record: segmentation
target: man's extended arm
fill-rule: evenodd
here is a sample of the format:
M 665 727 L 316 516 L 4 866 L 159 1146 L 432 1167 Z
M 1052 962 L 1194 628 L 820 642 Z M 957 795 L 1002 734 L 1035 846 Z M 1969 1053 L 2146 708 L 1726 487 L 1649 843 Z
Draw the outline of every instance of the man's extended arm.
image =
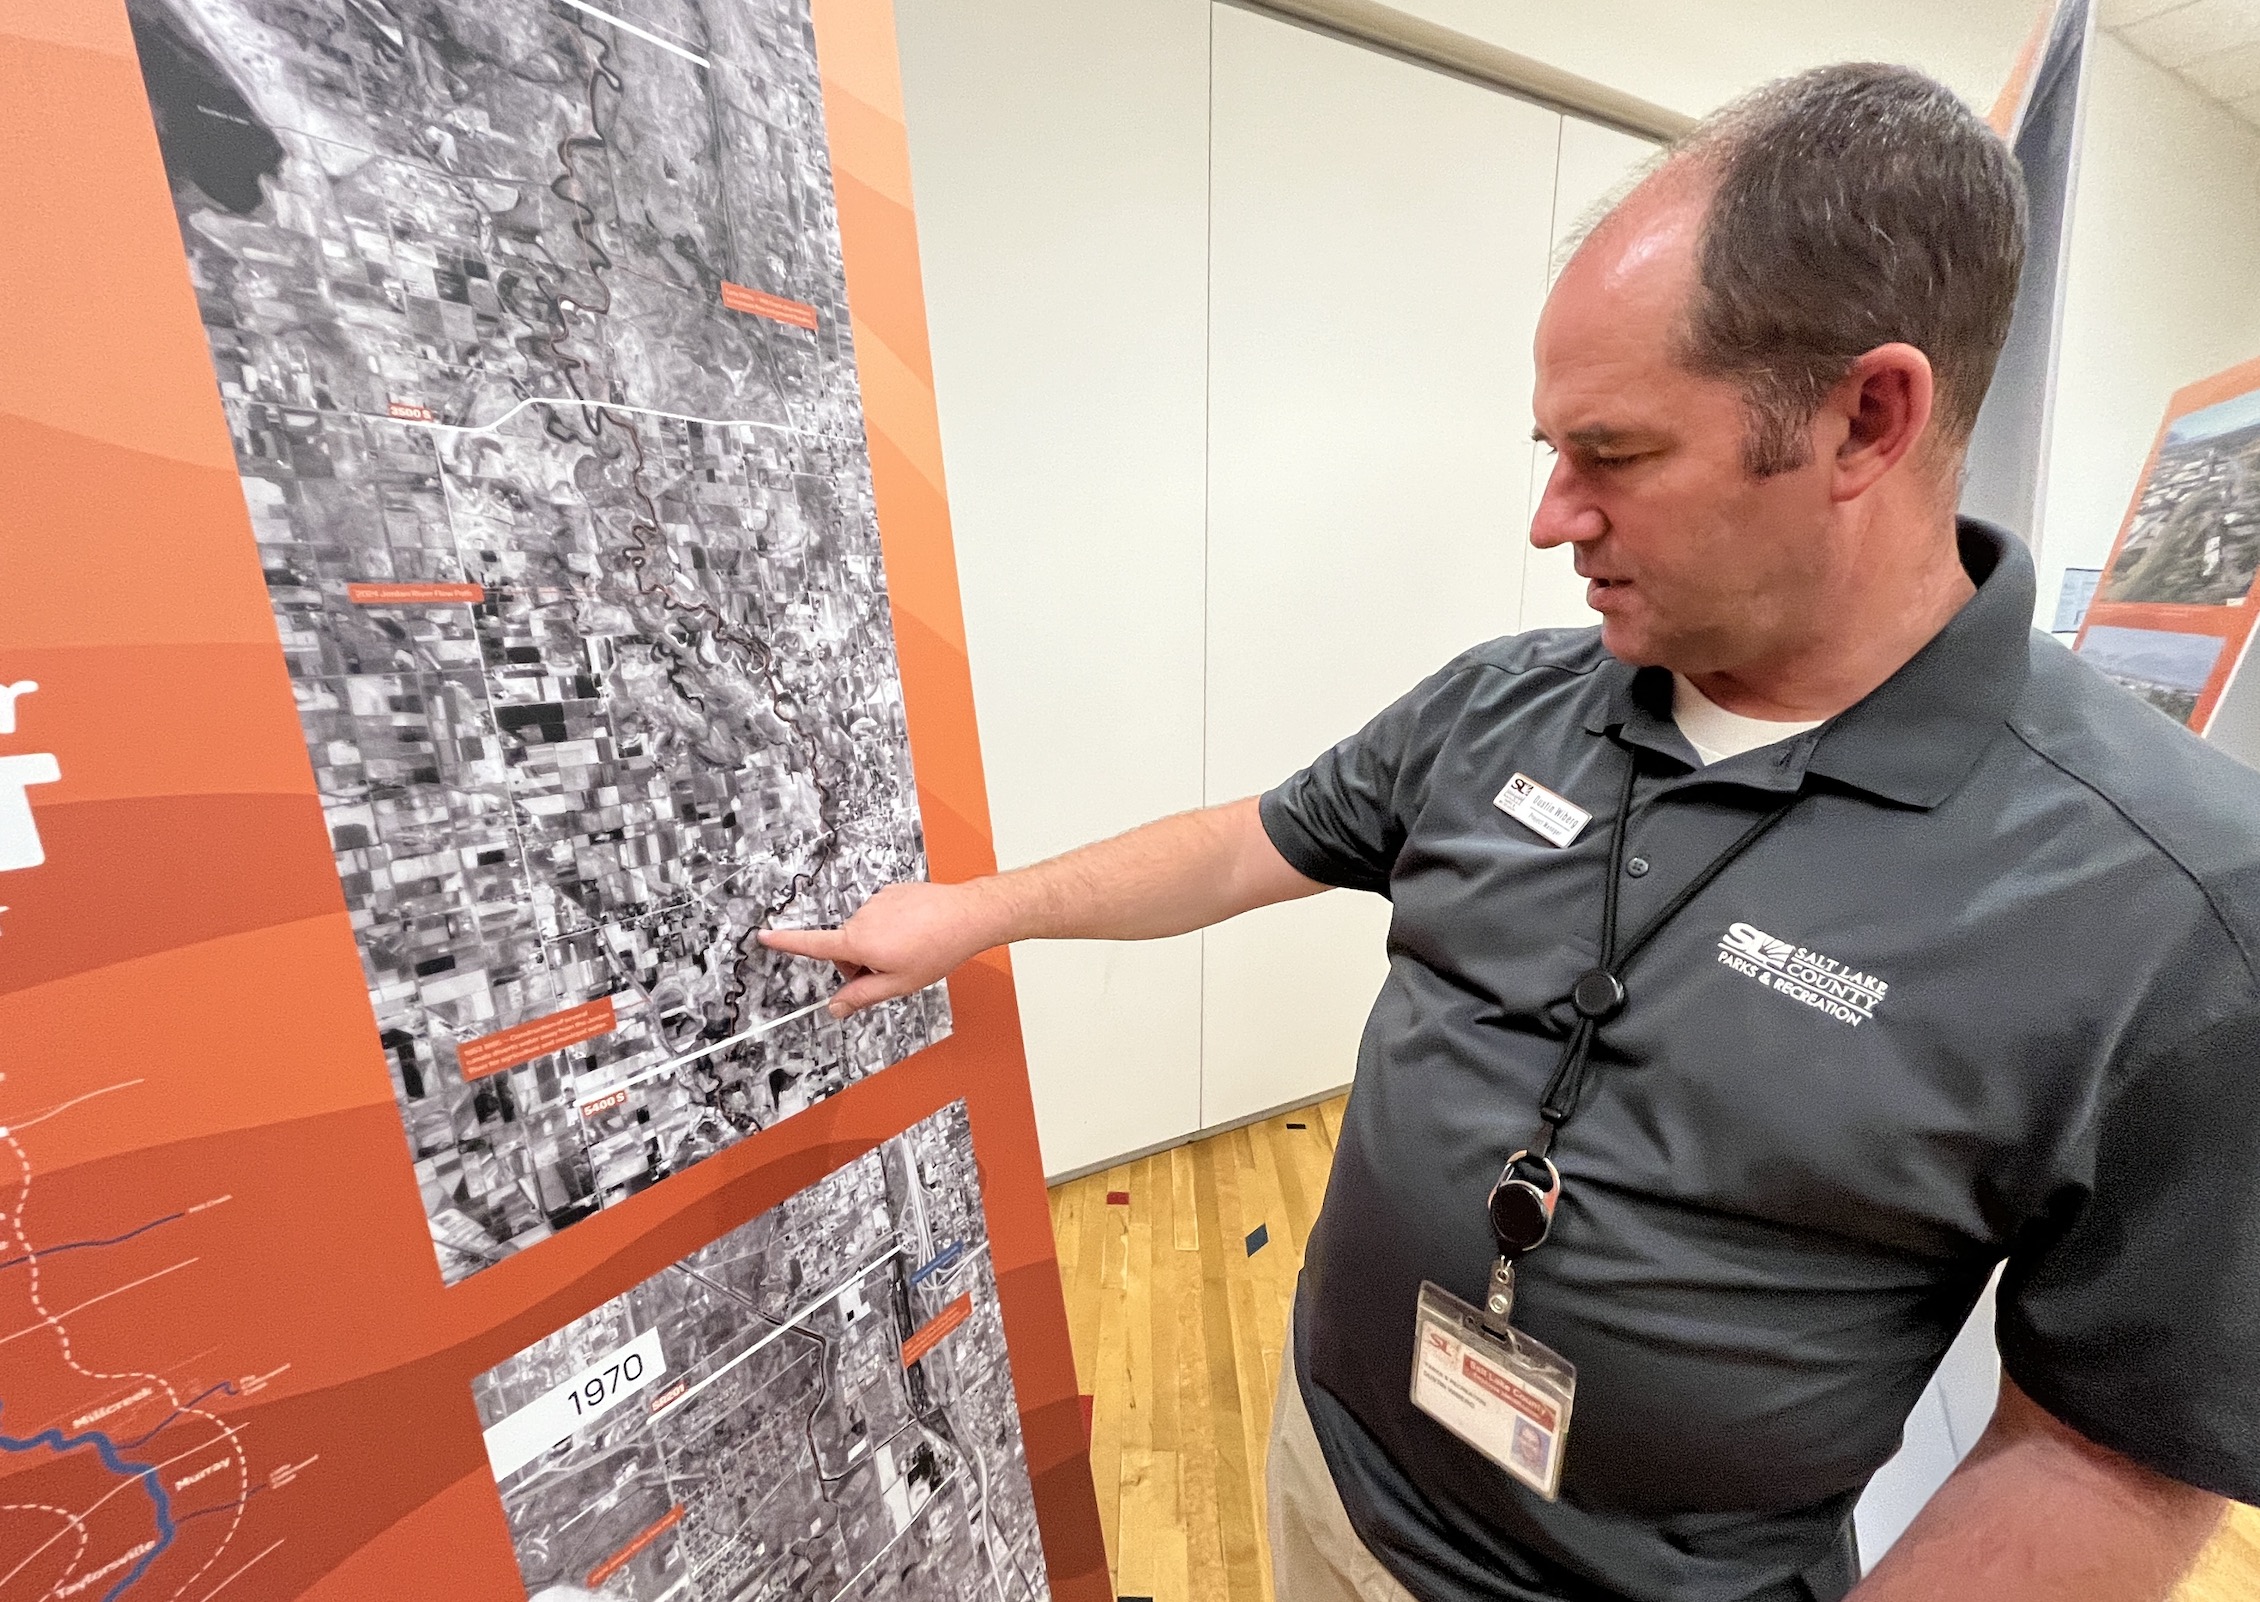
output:
M 1929 1602 L 1966 1598 L 1978 1602 L 2163 1602 L 2219 1524 L 2226 1505 L 2221 1497 L 2181 1484 L 2091 1442 L 2047 1413 L 2004 1375 L 1995 1415 L 1971 1451 L 1849 1602 Z
M 831 1000 L 835 1017 L 923 988 L 982 950 L 1025 938 L 1143 940 L 1183 933 L 1261 906 L 1316 893 L 1326 888 L 1292 868 L 1270 842 L 1252 798 L 1164 819 L 1021 870 L 955 885 L 911 883 L 885 887 L 837 930 L 768 930 L 759 938 L 773 949 L 834 962 L 848 981 Z

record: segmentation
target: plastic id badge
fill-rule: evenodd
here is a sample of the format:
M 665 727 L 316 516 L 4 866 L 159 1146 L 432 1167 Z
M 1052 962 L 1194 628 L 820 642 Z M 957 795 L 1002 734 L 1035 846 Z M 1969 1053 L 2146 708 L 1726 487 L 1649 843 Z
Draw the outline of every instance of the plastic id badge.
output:
M 1476 1309 L 1434 1283 L 1424 1283 L 1419 1294 L 1411 1399 L 1419 1409 L 1549 1502 L 1557 1496 L 1576 1382 L 1574 1366 L 1537 1340 L 1510 1328 L 1504 1340 L 1486 1329 Z

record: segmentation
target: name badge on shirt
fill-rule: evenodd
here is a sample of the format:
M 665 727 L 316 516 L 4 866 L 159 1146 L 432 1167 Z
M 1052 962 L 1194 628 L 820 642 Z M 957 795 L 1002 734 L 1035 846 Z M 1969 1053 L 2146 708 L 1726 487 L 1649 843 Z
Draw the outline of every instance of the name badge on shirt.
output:
M 1432 1419 L 1546 1500 L 1557 1498 L 1576 1379 L 1573 1365 L 1534 1338 L 1508 1327 L 1503 1337 L 1488 1330 L 1477 1310 L 1434 1283 L 1424 1283 L 1419 1296 L 1411 1401 Z
M 1589 812 L 1518 772 L 1494 798 L 1493 805 L 1557 847 L 1567 847 L 1575 840 L 1592 818 Z

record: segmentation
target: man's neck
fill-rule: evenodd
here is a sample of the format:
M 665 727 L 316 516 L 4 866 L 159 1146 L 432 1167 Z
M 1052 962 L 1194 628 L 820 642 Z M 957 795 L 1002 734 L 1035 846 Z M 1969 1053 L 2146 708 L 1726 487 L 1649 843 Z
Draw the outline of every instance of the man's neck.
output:
M 1908 571 L 1864 574 L 1857 585 L 1834 597 L 1797 641 L 1776 655 L 1727 670 L 1686 674 L 1689 681 L 1717 706 L 1742 716 L 1775 721 L 1825 720 L 1855 704 L 1885 682 L 1936 636 L 1977 592 L 1961 562 L 1956 542 L 1950 536 Z

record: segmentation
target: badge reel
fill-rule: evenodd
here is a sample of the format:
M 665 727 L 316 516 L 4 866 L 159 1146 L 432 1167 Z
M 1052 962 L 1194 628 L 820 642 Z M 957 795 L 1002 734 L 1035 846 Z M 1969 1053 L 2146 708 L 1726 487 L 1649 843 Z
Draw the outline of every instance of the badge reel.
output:
M 1575 1020 L 1539 1101 L 1539 1125 L 1529 1147 L 1510 1156 L 1486 1203 L 1497 1252 L 1480 1309 L 1431 1282 L 1423 1282 L 1418 1301 L 1411 1400 L 1426 1414 L 1549 1502 L 1557 1497 L 1577 1375 L 1573 1364 L 1512 1324 L 1518 1262 L 1546 1242 L 1563 1185 L 1551 1157 L 1556 1136 L 1577 1110 L 1597 1034 L 1626 1007 L 1625 968 L 1684 907 L 1788 815 L 1805 793 L 1802 788 L 1754 821 L 1629 938 L 1619 939 L 1617 887 L 1626 875 L 1626 832 L 1640 771 L 1637 752 L 1628 747 L 1619 800 L 1611 823 L 1597 965 L 1582 973 L 1565 999 Z M 1495 804 L 1559 846 L 1569 847 L 1591 814 L 1518 773 Z
M 1561 1190 L 1560 1172 L 1549 1159 L 1519 1152 L 1510 1157 L 1488 1198 L 1487 1211 L 1498 1252 L 1480 1309 L 1430 1281 L 1421 1287 L 1411 1399 L 1424 1413 L 1548 1501 L 1557 1497 L 1575 1382 L 1575 1368 L 1557 1353 L 1511 1325 L 1517 1262 L 1546 1241 Z

